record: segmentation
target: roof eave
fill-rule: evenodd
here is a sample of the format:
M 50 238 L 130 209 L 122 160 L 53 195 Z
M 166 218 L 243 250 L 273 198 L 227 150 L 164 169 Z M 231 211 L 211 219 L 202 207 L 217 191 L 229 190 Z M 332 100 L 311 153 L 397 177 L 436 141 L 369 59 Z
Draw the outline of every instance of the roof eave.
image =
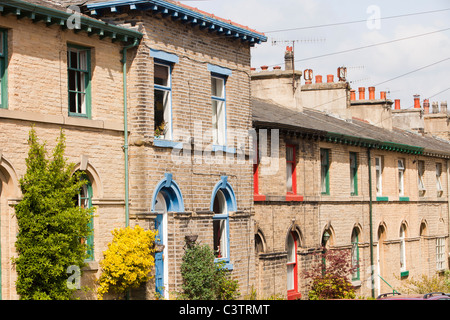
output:
M 76 18 L 79 18 L 79 25 L 69 26 L 68 21 L 75 14 L 71 11 L 67 12 L 19 0 L 11 0 L 0 3 L 0 13 L 3 15 L 12 15 L 18 18 L 28 18 L 35 22 L 41 21 L 45 22 L 47 26 L 57 25 L 64 29 L 73 29 L 75 32 L 84 31 L 91 35 L 97 34 L 100 39 L 110 38 L 113 41 L 133 42 L 142 38 L 143 34 L 137 31 L 109 24 L 102 21 L 79 14 Z
M 130 10 L 147 11 L 151 11 L 157 13 L 161 13 L 164 17 L 190 24 L 194 26 L 198 26 L 202 29 L 208 30 L 210 32 L 214 32 L 225 37 L 239 39 L 244 42 L 248 42 L 251 46 L 267 41 L 267 37 L 264 35 L 212 17 L 179 5 L 160 0 L 118 0 L 88 4 L 87 3 L 86 7 L 90 15 L 100 16 L 107 11 L 112 12 L 118 12 L 121 8 L 125 7 Z

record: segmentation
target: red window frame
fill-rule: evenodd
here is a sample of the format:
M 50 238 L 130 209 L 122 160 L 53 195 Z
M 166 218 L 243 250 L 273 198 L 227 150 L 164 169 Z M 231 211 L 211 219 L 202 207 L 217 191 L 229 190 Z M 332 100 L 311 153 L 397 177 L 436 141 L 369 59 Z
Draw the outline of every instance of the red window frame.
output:
M 288 162 L 292 164 L 291 168 L 292 168 L 291 174 L 292 188 L 292 192 L 287 192 L 286 197 L 286 201 L 303 201 L 303 196 L 297 195 L 297 190 L 296 169 L 296 146 L 294 145 L 287 144 L 286 147 L 286 166 Z M 292 160 L 287 160 L 287 150 L 288 148 L 292 148 Z
M 290 234 L 294 241 L 295 261 L 290 263 L 287 263 L 286 266 L 293 265 L 293 277 L 294 275 L 293 283 L 294 287 L 292 290 L 288 290 L 287 292 L 287 296 L 288 300 L 293 300 L 300 299 L 302 294 L 298 292 L 298 263 L 297 250 L 298 246 L 297 239 L 294 232 L 291 231 Z
M 255 148 L 256 156 L 256 163 L 253 164 L 253 181 L 254 201 L 265 201 L 267 196 L 259 194 L 259 155 L 257 143 L 256 144 Z

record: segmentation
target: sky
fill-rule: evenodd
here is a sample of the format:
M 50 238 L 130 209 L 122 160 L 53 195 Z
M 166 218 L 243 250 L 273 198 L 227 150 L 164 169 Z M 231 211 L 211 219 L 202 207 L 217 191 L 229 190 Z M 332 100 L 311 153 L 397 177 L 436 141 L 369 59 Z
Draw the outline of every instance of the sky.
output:
M 326 82 L 326 75 L 333 74 L 337 78 L 337 68 L 343 66 L 347 67 L 347 79 L 353 88 L 375 86 L 377 98 L 380 91 L 386 91 L 388 100 L 400 99 L 402 108 L 412 108 L 415 94 L 421 95 L 421 100 L 429 98 L 430 102 L 437 101 L 447 101 L 450 97 L 450 56 L 450 1 L 446 0 L 408 1 L 402 0 L 250 0 L 186 0 L 181 2 L 249 27 L 263 33 L 268 37 L 268 42 L 252 47 L 252 66 L 258 69 L 264 65 L 272 67 L 276 65 L 284 66 L 284 54 L 286 47 L 294 44 L 295 52 L 295 66 L 297 70 L 313 69 L 314 75 L 322 75 Z M 368 48 L 352 50 L 367 46 Z M 403 38 L 408 38 L 401 41 L 396 41 Z

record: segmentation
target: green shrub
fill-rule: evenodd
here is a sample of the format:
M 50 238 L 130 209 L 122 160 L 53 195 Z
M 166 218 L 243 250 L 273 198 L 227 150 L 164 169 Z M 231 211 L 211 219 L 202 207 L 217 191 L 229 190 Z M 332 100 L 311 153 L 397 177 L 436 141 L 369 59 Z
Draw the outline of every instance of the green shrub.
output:
M 214 263 L 215 256 L 213 252 L 208 245 L 191 244 L 186 248 L 181 267 L 181 272 L 183 280 L 182 288 L 183 292 L 179 294 L 179 298 L 193 300 L 231 300 L 235 299 L 240 295 L 237 280 L 232 280 L 229 273 L 224 267 L 224 263 Z
M 345 277 L 341 277 L 330 274 L 324 275 L 326 276 L 316 278 L 313 280 L 311 288 L 309 292 L 309 299 L 312 300 L 337 299 L 354 299 L 356 296 L 352 285 Z

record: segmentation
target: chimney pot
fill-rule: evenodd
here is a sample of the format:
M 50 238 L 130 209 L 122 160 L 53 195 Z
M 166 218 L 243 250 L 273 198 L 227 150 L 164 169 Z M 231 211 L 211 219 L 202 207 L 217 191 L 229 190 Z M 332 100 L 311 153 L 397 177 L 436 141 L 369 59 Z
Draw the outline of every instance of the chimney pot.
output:
M 360 87 L 358 88 L 359 92 L 359 100 L 365 100 L 365 87 Z
M 281 66 L 274 66 L 273 69 L 276 70 L 281 70 Z
M 327 83 L 333 83 L 334 81 L 334 75 L 327 75 Z
M 439 106 L 438 102 L 433 102 L 432 105 L 432 113 L 435 114 L 439 113 Z
M 401 99 L 396 99 L 395 102 L 395 110 L 400 110 L 401 109 L 400 100 Z
M 356 99 L 356 90 L 352 89 L 350 92 L 350 99 L 351 101 L 355 101 Z
M 385 91 L 381 91 L 380 94 L 380 99 L 385 100 L 386 100 L 386 92 Z
M 424 112 L 425 114 L 429 114 L 430 105 L 429 100 L 430 99 L 424 99 L 423 104 L 424 108 Z
M 322 76 L 320 75 L 318 75 L 314 78 L 316 79 L 316 83 L 322 83 Z
M 441 104 L 441 113 L 446 114 L 447 114 L 448 110 L 447 105 L 447 101 L 442 101 Z
M 347 68 L 345 67 L 339 67 L 337 73 L 337 74 L 339 81 L 343 81 L 342 82 L 346 81 L 347 72 Z
M 369 100 L 374 100 L 375 98 L 375 87 L 370 87 L 368 88 L 369 92 Z
M 421 108 L 420 101 L 420 95 L 414 95 L 414 107 L 415 109 L 419 109 Z
M 313 73 L 312 69 L 305 69 L 303 75 L 304 73 L 305 84 L 311 84 L 312 82 Z
M 261 66 L 261 68 L 263 71 L 268 70 L 268 66 Z

